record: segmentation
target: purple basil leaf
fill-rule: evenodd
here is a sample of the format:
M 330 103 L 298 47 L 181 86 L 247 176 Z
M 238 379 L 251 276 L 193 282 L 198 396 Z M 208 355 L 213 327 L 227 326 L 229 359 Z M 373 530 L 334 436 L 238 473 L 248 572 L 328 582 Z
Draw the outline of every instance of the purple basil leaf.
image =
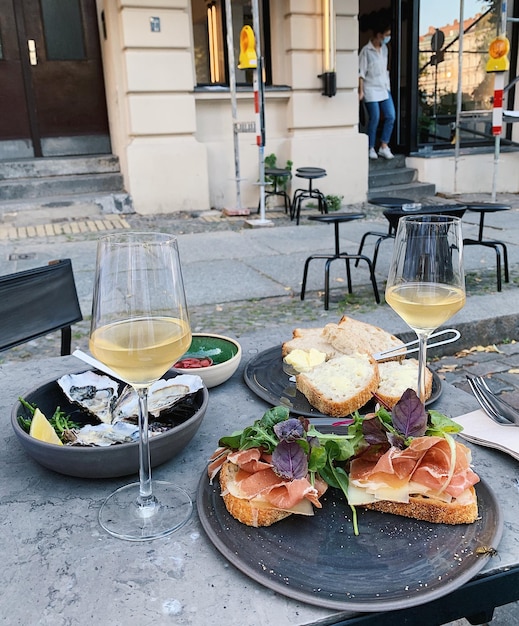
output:
M 303 450 L 298 443 L 294 442 L 281 441 L 276 447 L 272 455 L 272 461 L 274 472 L 282 478 L 292 480 L 306 477 L 308 470 L 308 464 L 307 457 Z
M 395 433 L 388 432 L 387 435 L 387 440 L 390 444 L 392 446 L 401 449 L 405 449 L 405 440 L 403 436 L 399 434 Z
M 290 418 L 274 425 L 274 432 L 280 441 L 294 441 L 303 438 L 305 430 L 303 426 L 299 420 L 295 418 Z
M 310 449 L 316 447 L 320 447 L 321 445 L 318 437 L 314 436 L 310 437 L 307 437 L 307 441 L 310 447 Z
M 381 444 L 382 443 L 387 443 L 386 430 L 378 418 L 374 417 L 369 419 L 364 419 L 362 423 L 362 433 L 367 442 L 371 445 Z
M 393 408 L 392 413 L 392 421 L 394 428 L 398 430 L 405 438 L 410 437 L 419 437 L 424 435 L 427 427 L 427 412 L 424 406 L 413 389 L 407 389 L 403 394 L 401 398 Z

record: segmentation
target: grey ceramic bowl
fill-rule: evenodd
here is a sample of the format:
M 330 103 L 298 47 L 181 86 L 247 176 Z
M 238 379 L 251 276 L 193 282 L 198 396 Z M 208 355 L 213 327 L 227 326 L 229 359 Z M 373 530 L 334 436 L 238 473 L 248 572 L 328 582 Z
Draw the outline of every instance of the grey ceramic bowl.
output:
M 11 418 L 12 427 L 19 441 L 29 456 L 46 468 L 66 475 L 87 478 L 110 478 L 139 473 L 138 443 L 125 443 L 104 447 L 59 446 L 43 442 L 32 437 L 22 429 L 18 421 L 18 415 L 29 416 L 29 411 L 17 401 L 12 409 Z M 171 459 L 185 447 L 196 433 L 206 412 L 208 401 L 208 389 L 204 387 L 178 405 L 175 414 L 176 425 L 167 431 L 150 437 L 151 466 L 155 467 Z M 49 418 L 58 406 L 64 411 L 70 413 L 73 419 L 79 423 L 89 423 L 89 419 L 81 409 L 71 404 L 64 395 L 57 382 L 52 380 L 22 395 L 26 401 L 37 406 Z M 177 375 L 172 371 L 164 377 L 169 377 Z
M 200 376 L 208 388 L 214 387 L 221 384 L 229 379 L 235 372 L 240 364 L 242 353 L 241 346 L 235 339 L 217 334 L 201 333 L 193 333 L 192 341 L 189 350 L 183 355 L 179 361 L 192 358 L 203 358 L 208 357 L 212 360 L 212 364 L 208 366 L 187 369 L 181 368 L 174 368 L 178 373 L 193 374 Z

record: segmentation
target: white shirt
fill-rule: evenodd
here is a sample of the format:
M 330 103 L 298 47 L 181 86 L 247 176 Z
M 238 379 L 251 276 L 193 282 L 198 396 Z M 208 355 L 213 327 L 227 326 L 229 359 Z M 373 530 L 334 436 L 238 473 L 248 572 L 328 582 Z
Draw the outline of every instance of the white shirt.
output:
M 388 49 L 386 44 L 382 44 L 380 48 L 376 48 L 370 40 L 362 49 L 359 55 L 359 77 L 363 79 L 364 97 L 367 102 L 379 102 L 388 99 L 388 92 L 390 89 L 390 83 L 388 67 Z

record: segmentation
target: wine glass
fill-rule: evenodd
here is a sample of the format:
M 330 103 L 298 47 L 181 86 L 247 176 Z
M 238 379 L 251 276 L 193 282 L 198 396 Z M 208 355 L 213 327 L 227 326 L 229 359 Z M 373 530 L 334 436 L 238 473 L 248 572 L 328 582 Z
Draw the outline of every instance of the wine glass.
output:
M 147 400 L 149 386 L 161 377 L 190 346 L 191 334 L 176 238 L 166 233 L 129 233 L 103 236 L 98 243 L 89 348 L 95 357 L 114 371 L 122 380 L 132 386 L 139 396 L 139 481 L 120 488 L 109 496 L 100 508 L 99 519 L 101 526 L 111 534 L 123 539 L 138 541 L 148 540 L 167 535 L 185 524 L 192 513 L 192 501 L 185 491 L 168 482 L 151 480 Z
M 406 216 L 399 220 L 385 294 L 386 301 L 395 311 L 416 333 L 419 341 L 417 394 L 423 402 L 425 398 L 425 382 L 427 341 L 432 332 L 444 323 L 464 306 L 466 297 L 462 257 L 463 245 L 460 218 L 440 215 L 427 215 L 425 216 Z

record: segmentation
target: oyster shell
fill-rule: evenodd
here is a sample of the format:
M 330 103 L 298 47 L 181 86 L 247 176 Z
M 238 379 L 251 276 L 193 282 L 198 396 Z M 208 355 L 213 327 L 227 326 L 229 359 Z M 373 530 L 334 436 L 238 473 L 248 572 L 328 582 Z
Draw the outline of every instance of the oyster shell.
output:
M 87 425 L 74 432 L 75 440 L 71 443 L 83 445 L 91 445 L 103 447 L 109 446 L 118 443 L 129 443 L 139 441 L 139 430 L 137 426 L 126 422 L 120 422 L 112 425 L 104 423 L 96 425 Z
M 152 384 L 149 389 L 148 396 L 148 413 L 156 418 L 159 417 L 160 413 L 171 408 L 178 402 L 187 395 L 194 393 L 203 387 L 203 381 L 199 376 L 193 375 L 182 375 L 169 379 L 161 379 Z M 128 386 L 122 392 L 113 409 L 113 423 L 138 417 L 138 397 L 136 392 L 132 388 Z
M 95 416 L 102 422 L 109 424 L 112 422 L 112 411 L 118 397 L 119 383 L 107 376 L 97 374 L 91 371 L 87 371 L 80 374 L 68 374 L 61 377 L 57 382 L 69 400 L 79 405 Z

